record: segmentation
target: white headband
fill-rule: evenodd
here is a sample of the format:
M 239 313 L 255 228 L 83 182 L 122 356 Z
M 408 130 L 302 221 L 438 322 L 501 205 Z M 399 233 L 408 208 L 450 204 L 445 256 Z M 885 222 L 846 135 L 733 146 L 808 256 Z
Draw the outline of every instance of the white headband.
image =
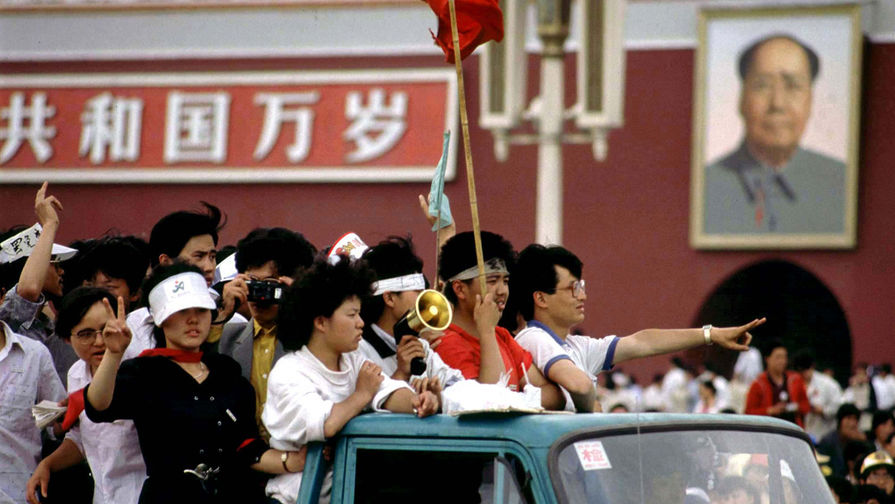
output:
M 0 264 L 13 262 L 21 258 L 29 256 L 37 245 L 42 229 L 41 225 L 38 223 L 31 227 L 15 235 L 0 243 Z M 65 261 L 76 255 L 78 250 L 54 243 L 52 249 L 51 254 L 56 261 Z
M 499 258 L 492 258 L 484 263 L 484 274 L 486 275 L 502 273 L 503 274 L 507 274 L 508 270 L 504 261 Z M 475 265 L 455 275 L 447 280 L 449 282 L 460 280 L 469 280 L 479 276 L 478 266 Z
M 210 294 L 205 279 L 201 274 L 193 272 L 184 272 L 165 279 L 151 290 L 149 296 L 149 309 L 155 325 L 160 327 L 163 322 L 174 313 L 189 308 L 206 308 L 210 310 L 215 309 L 216 305 Z
M 374 297 L 380 295 L 387 291 L 395 292 L 399 292 L 415 290 L 425 290 L 425 279 L 423 273 L 413 273 L 408 275 L 380 280 L 372 284 L 373 293 Z

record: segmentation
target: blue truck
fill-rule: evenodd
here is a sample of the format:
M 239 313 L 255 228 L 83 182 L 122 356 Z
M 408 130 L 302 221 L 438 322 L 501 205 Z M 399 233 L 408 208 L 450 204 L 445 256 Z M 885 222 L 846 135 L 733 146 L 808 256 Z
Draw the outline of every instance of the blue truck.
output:
M 332 503 L 391 503 L 414 502 L 486 503 L 715 504 L 721 502 L 753 502 L 757 504 L 802 504 L 833 503 L 833 498 L 818 467 L 810 440 L 803 430 L 792 424 L 775 418 L 742 415 L 628 414 L 577 414 L 573 415 L 481 413 L 457 416 L 437 415 L 423 419 L 401 414 L 365 414 L 351 420 L 332 442 L 331 462 L 324 461 L 322 444 L 313 444 L 309 450 L 298 503 L 317 503 L 321 494 Z M 748 501 L 731 497 L 739 485 Z

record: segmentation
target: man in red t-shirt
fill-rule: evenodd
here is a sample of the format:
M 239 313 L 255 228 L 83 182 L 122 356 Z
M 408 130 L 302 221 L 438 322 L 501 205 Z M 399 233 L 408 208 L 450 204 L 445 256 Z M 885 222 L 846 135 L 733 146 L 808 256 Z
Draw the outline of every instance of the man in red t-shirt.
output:
M 481 294 L 473 234 L 469 232 L 460 233 L 448 240 L 442 248 L 438 274 L 446 283 L 445 295 L 454 307 L 453 322 L 445 332 L 441 344 L 435 349 L 446 364 L 461 371 L 467 379 L 475 379 L 481 383 L 497 383 L 504 372 L 509 375 L 508 387 L 512 390 L 521 391 L 527 382 L 541 388 L 542 405 L 548 409 L 562 409 L 565 401 L 558 387 L 547 380 L 533 363 L 531 354 L 518 345 L 508 330 L 496 326 L 509 296 L 508 282 L 509 276 L 508 269 L 515 257 L 512 245 L 499 235 L 483 231 L 481 236 L 487 288 L 484 299 Z

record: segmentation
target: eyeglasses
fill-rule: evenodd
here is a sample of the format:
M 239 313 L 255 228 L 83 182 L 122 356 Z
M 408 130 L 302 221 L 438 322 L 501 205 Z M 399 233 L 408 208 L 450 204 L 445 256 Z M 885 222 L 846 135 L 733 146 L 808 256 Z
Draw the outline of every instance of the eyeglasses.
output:
M 102 334 L 102 329 L 84 329 L 72 335 L 72 337 L 83 343 L 89 342 L 95 340 L 96 336 Z
M 563 290 L 570 290 L 574 298 L 576 298 L 583 294 L 586 294 L 586 284 L 585 280 L 581 279 L 574 282 L 571 286 L 559 288 L 555 289 L 558 291 Z

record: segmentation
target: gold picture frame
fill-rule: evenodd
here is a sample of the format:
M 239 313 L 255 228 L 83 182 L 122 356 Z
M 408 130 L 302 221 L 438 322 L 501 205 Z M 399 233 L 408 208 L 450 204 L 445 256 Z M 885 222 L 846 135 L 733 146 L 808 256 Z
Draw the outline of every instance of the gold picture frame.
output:
M 859 125 L 862 49 L 860 6 L 854 5 L 742 9 L 705 9 L 699 15 L 699 43 L 696 54 L 691 184 L 690 243 L 696 249 L 847 249 L 856 246 Z

